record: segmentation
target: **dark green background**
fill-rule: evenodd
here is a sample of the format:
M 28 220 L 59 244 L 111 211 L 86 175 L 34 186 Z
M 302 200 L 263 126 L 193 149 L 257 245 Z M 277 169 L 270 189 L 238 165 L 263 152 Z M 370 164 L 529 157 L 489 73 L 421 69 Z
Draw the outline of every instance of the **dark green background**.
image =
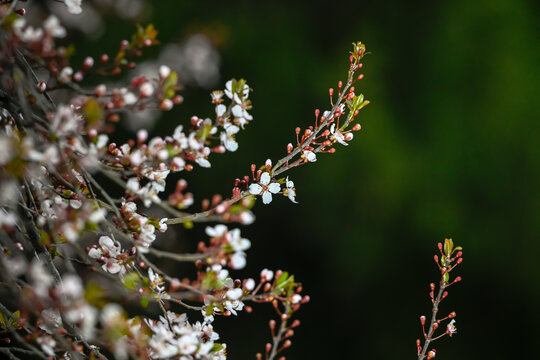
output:
M 465 281 L 452 289 L 440 308 L 443 313 L 457 311 L 458 335 L 435 342 L 438 359 L 507 359 L 535 357 L 533 346 L 538 339 L 540 293 L 538 264 L 540 225 L 540 148 L 538 144 L 540 105 L 540 3 L 530 0 L 448 1 L 332 1 L 328 2 L 152 1 L 153 13 L 145 22 L 154 22 L 163 43 L 181 40 L 200 30 L 212 37 L 222 57 L 220 84 L 233 77 L 245 77 L 252 88 L 254 122 L 239 137 L 239 151 L 213 157 L 212 168 L 185 175 L 198 203 L 214 193 L 230 194 L 234 178 L 249 174 L 250 163 L 262 164 L 268 157 L 276 161 L 284 154 L 286 143 L 294 141 L 294 128 L 312 125 L 314 108 L 328 109 L 328 88 L 345 79 L 351 42 L 361 40 L 371 53 L 364 61 L 365 79 L 357 87 L 372 103 L 359 115 L 363 128 L 348 148 L 339 147 L 335 155 L 321 155 L 316 163 L 287 173 L 296 183 L 298 206 L 279 196 L 270 206 L 256 205 L 257 223 L 241 230 L 252 242 L 246 270 L 234 273 L 235 277 L 256 276 L 261 268 L 285 269 L 295 274 L 312 300 L 298 315 L 302 322 L 293 339 L 293 347 L 284 353 L 289 359 L 415 359 L 415 339 L 421 335 L 418 317 L 431 311 L 427 285 L 438 278 L 432 258 L 438 242 L 449 236 L 464 247 L 464 263 L 459 271 Z M 260 305 L 252 313 L 218 321 L 216 327 L 228 345 L 230 359 L 253 358 L 269 339 L 267 321 L 273 316 L 269 306 Z M 207 89 L 185 88 L 185 103 L 161 120 L 152 133 L 165 136 L 179 123 L 187 124 L 191 115 L 213 116 Z M 117 47 L 118 42 L 132 32 L 133 24 L 108 18 L 104 36 L 94 41 L 78 39 L 78 58 Z M 181 240 L 196 243 L 200 230 Z

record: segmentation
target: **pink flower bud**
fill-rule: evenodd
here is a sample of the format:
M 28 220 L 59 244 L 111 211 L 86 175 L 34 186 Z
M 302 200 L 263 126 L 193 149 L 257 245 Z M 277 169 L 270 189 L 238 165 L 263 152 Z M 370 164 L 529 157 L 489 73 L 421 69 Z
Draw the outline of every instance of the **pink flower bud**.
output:
M 139 89 L 140 97 L 148 97 L 152 95 L 154 91 L 154 89 L 151 83 L 147 82 L 145 82 L 145 83 L 141 85 Z
M 141 143 L 145 142 L 148 137 L 148 131 L 144 129 L 142 129 L 137 132 L 137 140 L 140 144 Z
M 83 63 L 83 68 L 86 70 L 90 68 L 94 65 L 94 59 L 91 57 L 86 57 Z
M 83 75 L 82 71 L 78 71 L 73 75 L 73 79 L 77 82 L 79 82 L 83 80 Z
M 165 79 L 170 75 L 171 71 L 171 70 L 168 66 L 162 65 L 159 69 L 159 75 L 161 79 Z
M 99 84 L 95 89 L 95 94 L 97 97 L 101 97 L 105 96 L 106 92 L 106 86 L 103 84 Z
M 174 102 L 169 99 L 163 99 L 160 105 L 160 109 L 164 111 L 166 111 L 171 110 L 174 104 L 172 103 Z
M 37 88 L 39 92 L 43 92 L 47 90 L 46 89 L 47 87 L 45 82 L 43 81 L 41 81 L 37 84 Z

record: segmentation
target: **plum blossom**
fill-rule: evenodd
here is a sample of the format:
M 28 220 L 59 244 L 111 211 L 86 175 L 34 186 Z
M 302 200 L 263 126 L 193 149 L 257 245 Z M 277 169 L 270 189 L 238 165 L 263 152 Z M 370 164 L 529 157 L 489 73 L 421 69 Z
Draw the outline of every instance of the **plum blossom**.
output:
M 245 124 L 246 124 L 251 120 L 253 119 L 252 115 L 251 115 L 246 111 L 246 107 L 244 104 L 240 105 L 238 104 L 233 106 L 231 110 L 233 115 L 240 125 L 243 128 Z
M 334 139 L 341 144 L 345 146 L 346 146 L 350 145 L 345 141 L 349 141 L 353 139 L 353 134 L 349 132 L 349 133 L 344 134 L 338 129 L 337 129 L 335 124 L 332 124 L 330 130 L 331 135 L 332 133 L 332 138 Z
M 247 239 L 241 238 L 239 229 L 234 229 L 229 232 L 229 243 L 232 247 L 235 253 L 231 257 L 231 264 L 232 268 L 237 269 L 241 269 L 245 267 L 246 263 L 246 255 L 244 251 L 250 248 L 251 242 Z
M 305 150 L 303 152 L 303 157 L 309 162 L 316 162 L 317 159 L 315 153 L 313 151 Z
M 50 34 L 50 36 L 58 38 L 62 38 L 66 36 L 66 29 L 60 25 L 59 19 L 54 15 L 50 15 L 44 22 L 44 28 L 46 32 Z
M 231 312 L 232 314 L 236 316 L 237 315 L 237 311 L 239 311 L 243 310 L 244 304 L 242 301 L 238 300 L 226 300 L 224 304 L 225 308 Z
M 233 100 L 237 103 L 242 103 L 242 100 L 236 91 L 233 95 L 232 88 L 233 80 L 229 80 L 228 82 L 227 80 L 225 91 L 224 91 L 226 96 Z M 242 96 L 243 99 L 247 99 L 249 95 L 250 89 L 248 85 L 244 83 L 244 87 L 243 87 L 240 92 Z
M 43 30 L 40 28 L 35 28 L 26 25 L 26 20 L 23 18 L 19 18 L 13 22 L 13 29 L 15 33 L 22 41 L 27 42 L 36 42 L 42 39 L 43 35 Z
M 54 348 L 56 345 L 56 341 L 49 335 L 42 335 L 37 338 L 36 341 L 40 346 L 43 351 L 44 352 L 48 355 L 54 357 L 55 355 Z
M 66 7 L 67 5 L 68 11 L 72 14 L 80 14 L 82 11 L 82 6 L 81 8 L 82 2 L 82 0 L 64 0 Z
M 240 128 L 238 126 L 228 123 L 226 123 L 224 127 L 225 131 L 221 133 L 220 138 L 222 143 L 228 151 L 235 152 L 238 148 L 238 144 L 235 139 L 234 135 L 239 132 Z
M 293 181 L 289 180 L 287 176 L 286 181 L 286 188 L 284 191 L 284 195 L 288 196 L 288 197 L 293 203 L 297 203 L 297 201 L 295 199 L 296 194 L 294 185 Z
M 254 195 L 262 195 L 263 203 L 268 205 L 272 200 L 272 194 L 278 193 L 281 189 L 280 184 L 276 182 L 271 182 L 271 178 L 269 172 L 265 172 L 261 175 L 259 183 L 251 184 L 249 187 L 249 192 Z
M 164 283 L 163 279 L 160 274 L 156 273 L 150 268 L 148 270 L 148 276 L 150 281 L 149 285 L 152 290 L 156 293 L 159 298 L 169 298 L 169 296 L 165 291 Z
M 271 281 L 273 278 L 274 274 L 272 270 L 267 269 L 263 269 L 260 274 L 262 280 L 265 281 Z
M 447 325 L 447 329 L 446 331 L 449 336 L 451 336 L 458 331 L 457 330 L 457 329 L 455 325 L 454 326 L 455 321 L 453 318 Z
M 102 269 L 112 274 L 120 273 L 121 275 L 125 274 L 126 270 L 125 266 L 123 263 L 123 261 L 118 259 L 122 255 L 121 251 L 121 247 L 119 243 L 114 241 L 108 236 L 101 236 L 98 242 L 99 242 L 100 247 L 93 247 L 88 251 L 88 255 L 92 258 L 103 262 Z

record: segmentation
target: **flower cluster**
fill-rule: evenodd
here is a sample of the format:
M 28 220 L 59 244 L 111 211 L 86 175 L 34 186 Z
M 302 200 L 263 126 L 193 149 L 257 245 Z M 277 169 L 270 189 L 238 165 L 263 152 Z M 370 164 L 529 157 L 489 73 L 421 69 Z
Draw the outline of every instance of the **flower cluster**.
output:
M 219 360 L 226 359 L 226 344 L 221 344 L 214 341 L 219 340 L 219 334 L 213 330 L 209 316 L 202 323 L 198 321 L 194 324 L 190 324 L 186 314 L 178 314 L 168 311 L 165 316 L 160 316 L 159 320 L 153 320 L 145 319 L 146 323 L 152 331 L 152 335 L 149 344 L 151 349 L 150 354 L 151 358 L 160 359 L 180 358 L 191 359 L 206 359 Z
M 113 241 L 109 236 L 101 236 L 99 239 L 99 246 L 94 245 L 93 247 L 88 250 L 88 256 L 102 264 L 102 269 L 112 274 L 118 273 L 121 275 L 125 274 L 130 267 L 130 262 L 132 261 L 131 254 L 121 251 L 121 245 L 117 242 Z
M 320 152 L 331 153 L 335 143 L 347 145 L 360 125 L 349 126 L 366 102 L 353 88 L 365 49 L 362 43 L 355 43 L 351 55 L 347 83 L 339 85 L 338 97 L 320 119 L 317 109 L 315 125 L 307 128 L 301 137 L 297 127 L 297 146 L 287 145 L 287 155 L 274 165 L 269 159 L 261 168 L 251 165 L 251 175 L 235 179 L 230 199 L 217 194 L 201 201 L 197 211 L 186 211 L 198 206 L 184 179 L 177 178 L 175 191 L 166 195 L 167 181 L 185 171 L 202 171 L 211 166 L 212 155 L 233 152 L 239 148 L 239 133 L 253 121 L 249 84 L 243 79 L 232 79 L 209 96 L 214 115 L 210 118 L 194 116 L 181 120 L 172 133 L 150 137 L 147 129 L 139 129 L 132 140 L 115 143 L 118 120 L 146 111 L 166 112 L 183 103 L 179 74 L 160 62 L 152 73 L 127 76 L 145 49 L 158 44 L 156 29 L 152 25 L 138 26 L 130 40 L 121 40 L 116 53 L 86 56 L 80 65 L 71 60 L 73 49 L 57 43 L 70 36 L 70 29 L 54 15 L 44 17 L 41 24 L 31 24 L 16 1 L 0 2 L 0 20 L 4 31 L 0 35 L 0 187 L 0 237 L 2 241 L 0 268 L 5 269 L 6 290 L 15 300 L 0 307 L 0 326 L 12 344 L 29 349 L 30 357 L 103 358 L 109 353 L 120 359 L 137 358 L 160 359 L 226 359 L 226 348 L 213 328 L 214 316 L 228 317 L 252 311 L 251 303 L 270 303 L 281 320 L 280 331 L 272 330 L 273 342 L 265 349 L 270 360 L 291 344 L 292 329 L 300 323 L 290 319 L 309 298 L 302 294 L 302 287 L 288 272 L 263 269 L 259 279 L 234 279 L 229 271 L 244 269 L 251 241 L 242 237 L 240 229 L 226 225 L 230 223 L 251 224 L 255 219 L 252 210 L 259 196 L 266 205 L 279 193 L 296 203 L 296 189 L 293 180 L 278 175 L 299 165 L 315 162 Z M 167 240 L 192 236 L 188 230 L 200 222 L 213 223 L 205 228 L 210 240 L 199 241 L 196 253 L 178 253 L 184 244 Z M 170 261 L 191 263 L 198 273 L 194 279 L 175 277 L 175 268 L 167 268 Z M 83 12 L 82 0 L 64 0 L 70 14 Z M 202 318 L 198 321 L 188 321 L 187 314 L 174 312 L 178 306 Z M 139 315 L 129 318 L 120 304 L 137 310 Z M 170 228 L 181 223 L 187 231 L 180 236 Z M 87 85 L 88 78 L 96 79 L 98 85 Z M 112 75 L 123 80 L 110 82 Z

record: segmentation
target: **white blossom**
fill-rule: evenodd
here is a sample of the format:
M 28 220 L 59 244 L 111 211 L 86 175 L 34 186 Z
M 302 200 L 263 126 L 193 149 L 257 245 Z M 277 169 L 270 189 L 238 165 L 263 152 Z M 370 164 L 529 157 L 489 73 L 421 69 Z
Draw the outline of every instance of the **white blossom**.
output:
M 66 35 L 66 29 L 63 27 L 61 25 L 58 18 L 54 15 L 50 15 L 44 22 L 43 26 L 44 26 L 45 31 L 49 33 L 52 37 L 61 38 L 65 37 Z
M 235 152 L 238 148 L 238 144 L 235 139 L 235 134 L 239 132 L 240 128 L 235 125 L 228 123 L 224 126 L 225 131 L 221 133 L 220 138 L 222 143 L 228 151 Z
M 268 269 L 263 269 L 260 274 L 263 281 L 271 281 L 274 275 L 273 271 Z
M 334 139 L 341 144 L 346 146 L 350 145 L 345 141 L 345 137 L 344 135 L 340 130 L 336 128 L 336 124 L 332 124 L 330 130 L 331 133 Z
M 308 162 L 315 162 L 317 160 L 316 155 L 314 152 L 306 150 L 304 150 L 303 153 L 303 155 Z
M 268 172 L 265 172 L 261 175 L 259 183 L 251 184 L 249 187 L 249 192 L 254 195 L 262 195 L 264 205 L 265 204 L 269 204 L 272 200 L 272 194 L 278 193 L 281 189 L 280 184 L 275 182 L 271 182 L 271 178 Z
M 82 12 L 82 8 L 81 6 L 82 0 L 64 0 L 69 12 L 72 14 L 79 14 Z

